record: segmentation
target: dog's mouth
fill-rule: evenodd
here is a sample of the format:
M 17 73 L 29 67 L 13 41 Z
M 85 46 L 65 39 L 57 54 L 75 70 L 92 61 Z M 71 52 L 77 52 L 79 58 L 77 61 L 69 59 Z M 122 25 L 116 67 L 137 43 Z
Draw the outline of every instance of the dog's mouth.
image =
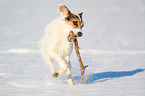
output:
M 83 35 L 82 32 L 78 32 L 78 33 L 74 35 L 75 38 L 80 37 Z M 69 42 L 72 42 L 73 41 L 73 37 L 69 34 L 67 38 Z
M 69 42 L 72 42 L 73 40 L 73 36 L 72 38 L 69 34 L 67 38 Z M 77 37 L 75 34 L 75 39 Z

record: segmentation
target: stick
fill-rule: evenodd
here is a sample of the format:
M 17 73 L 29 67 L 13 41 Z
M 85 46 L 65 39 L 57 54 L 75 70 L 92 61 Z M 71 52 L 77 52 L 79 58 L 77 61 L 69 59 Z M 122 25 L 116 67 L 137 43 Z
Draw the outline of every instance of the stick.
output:
M 70 31 L 69 35 L 72 39 L 74 43 L 75 47 L 74 46 L 76 53 L 76 54 L 78 58 L 80 64 L 81 70 L 81 82 L 84 82 L 84 76 L 85 68 L 89 66 L 87 65 L 88 66 L 84 66 L 81 58 L 79 50 L 81 48 L 79 48 L 77 39 L 73 32 L 74 31 Z

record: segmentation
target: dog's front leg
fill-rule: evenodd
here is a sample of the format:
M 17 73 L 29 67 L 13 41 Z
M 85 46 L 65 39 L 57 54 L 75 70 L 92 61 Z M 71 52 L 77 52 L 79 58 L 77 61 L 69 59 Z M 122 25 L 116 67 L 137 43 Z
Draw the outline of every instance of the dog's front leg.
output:
M 70 57 L 68 56 L 64 58 L 66 59 L 68 66 L 67 71 L 66 71 L 68 83 L 69 85 L 73 85 L 71 74 L 71 66 Z
M 53 76 L 55 77 L 63 75 L 66 71 L 68 67 L 66 60 L 56 52 L 51 50 L 50 52 L 49 50 L 49 53 L 50 57 L 56 60 L 59 65 L 60 69 L 59 68 L 58 72 L 54 72 L 54 75 Z

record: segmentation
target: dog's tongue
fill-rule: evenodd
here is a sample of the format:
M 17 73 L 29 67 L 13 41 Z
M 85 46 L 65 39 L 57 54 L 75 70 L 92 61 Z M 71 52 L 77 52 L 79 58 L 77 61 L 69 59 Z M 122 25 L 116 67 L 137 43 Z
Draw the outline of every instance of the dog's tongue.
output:
M 73 40 L 73 38 L 69 35 L 67 38 L 69 42 L 72 42 Z
M 77 38 L 77 35 L 74 34 L 73 38 L 70 33 L 67 38 L 69 42 L 72 42 L 74 38 Z M 70 32 L 71 32 L 71 31 L 70 30 Z M 72 32 L 73 32 L 73 31 L 72 30 Z

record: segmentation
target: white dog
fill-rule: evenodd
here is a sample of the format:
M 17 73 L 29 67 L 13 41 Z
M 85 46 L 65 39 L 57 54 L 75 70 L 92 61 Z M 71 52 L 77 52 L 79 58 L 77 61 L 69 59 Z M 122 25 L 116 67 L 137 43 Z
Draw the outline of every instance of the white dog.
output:
M 61 76 L 62 75 L 66 72 L 67 76 L 68 82 L 69 85 L 73 85 L 72 79 L 71 76 L 71 71 L 70 56 L 71 52 L 72 54 L 73 45 L 69 36 L 68 38 L 70 30 L 71 31 L 73 31 L 76 36 L 81 37 L 82 35 L 82 28 L 84 24 L 83 25 L 82 14 L 83 12 L 81 11 L 78 15 L 71 13 L 71 12 L 65 5 L 61 4 L 59 5 L 61 16 L 54 20 L 49 24 L 47 26 L 45 30 L 45 34 L 43 38 L 40 40 L 41 50 L 42 55 L 46 62 L 47 63 L 50 65 L 50 68 L 53 75 L 53 77 Z M 60 68 L 57 72 L 55 68 L 54 69 L 53 60 L 56 60 Z

